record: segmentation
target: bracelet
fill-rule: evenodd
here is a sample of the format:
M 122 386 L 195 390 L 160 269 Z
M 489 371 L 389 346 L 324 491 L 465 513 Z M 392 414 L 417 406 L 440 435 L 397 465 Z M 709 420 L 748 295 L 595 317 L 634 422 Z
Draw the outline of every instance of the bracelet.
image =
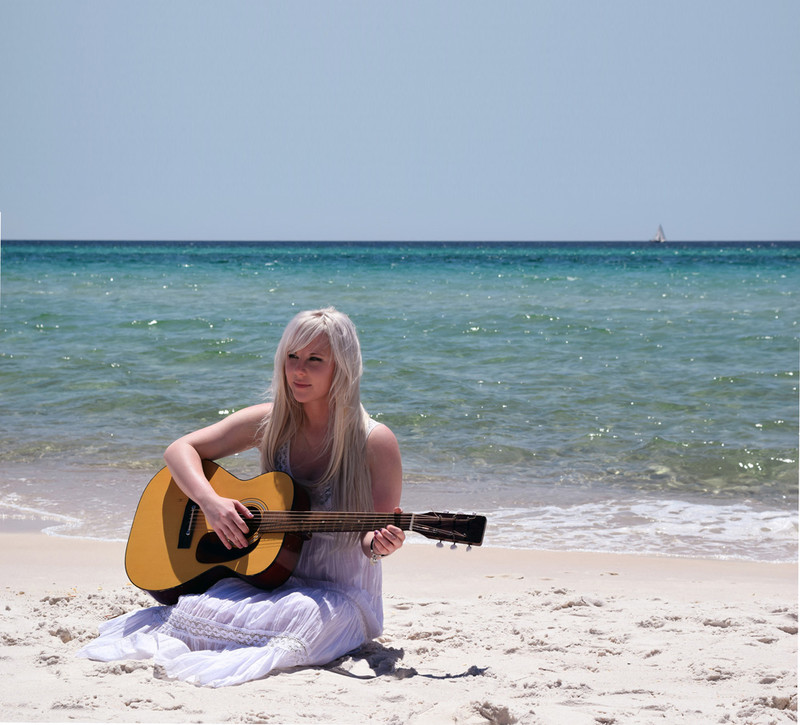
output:
M 382 554 L 377 554 L 374 550 L 373 546 L 374 542 L 374 538 L 370 543 L 370 555 L 371 553 L 370 561 L 373 565 L 378 563 L 379 559 L 387 556 Z

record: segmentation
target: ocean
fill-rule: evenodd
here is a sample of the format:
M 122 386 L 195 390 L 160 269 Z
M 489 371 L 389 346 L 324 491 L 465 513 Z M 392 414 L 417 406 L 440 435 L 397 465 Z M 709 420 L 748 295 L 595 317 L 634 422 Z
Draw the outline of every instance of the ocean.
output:
M 361 398 L 372 416 L 394 429 L 404 457 L 404 510 L 477 512 L 488 516 L 485 546 L 796 562 L 798 537 L 798 410 L 800 243 L 673 244 L 569 243 L 277 243 L 3 242 L 0 256 L 0 529 L 42 528 L 55 535 L 124 541 L 142 489 L 163 464 L 162 451 L 174 438 L 264 398 L 270 380 L 274 350 L 285 324 L 299 310 L 332 305 L 350 315 L 360 332 L 365 368 Z M 222 462 L 243 479 L 258 475 L 257 455 L 249 452 Z

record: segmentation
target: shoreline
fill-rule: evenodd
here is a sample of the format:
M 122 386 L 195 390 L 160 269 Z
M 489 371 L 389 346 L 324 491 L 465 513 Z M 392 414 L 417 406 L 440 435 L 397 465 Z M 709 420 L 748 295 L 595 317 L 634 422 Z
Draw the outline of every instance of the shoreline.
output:
M 12 722 L 201 722 L 344 723 L 372 721 L 402 723 L 569 723 L 680 721 L 721 722 L 725 716 L 757 724 L 797 722 L 797 564 L 474 547 L 471 551 L 438 548 L 433 542 L 411 543 L 383 562 L 385 625 L 383 636 L 329 665 L 280 673 L 236 687 L 215 690 L 159 679 L 150 661 L 91 662 L 73 656 L 105 619 L 155 602 L 128 582 L 123 563 L 125 544 L 25 532 L 0 534 L 0 609 L 4 614 L 0 626 L 4 654 L 0 661 L 0 720 Z
M 582 517 L 605 522 L 603 527 L 581 527 L 576 524 L 568 506 L 554 516 L 552 506 L 541 509 L 503 509 L 485 512 L 491 523 L 482 548 L 499 548 L 517 551 L 541 551 L 622 556 L 650 556 L 656 558 L 698 559 L 796 565 L 798 561 L 797 532 L 797 514 L 795 508 L 783 511 L 753 508 L 749 515 L 732 504 L 719 504 L 716 509 L 704 504 L 697 512 L 691 510 L 692 502 L 665 500 L 655 503 L 662 508 L 625 515 L 626 505 L 616 501 L 605 511 L 602 500 L 593 503 L 599 509 L 591 513 L 580 511 Z M 107 530 L 101 522 L 95 536 L 86 521 L 89 514 L 83 511 L 80 516 L 51 513 L 0 501 L 0 533 L 39 533 L 62 539 L 81 539 L 113 543 L 127 541 L 128 529 Z M 421 511 L 431 509 L 427 501 L 413 501 L 404 509 Z M 426 543 L 424 537 L 412 535 L 408 543 Z M 536 547 L 525 545 L 532 539 L 530 531 L 536 531 Z M 126 507 L 126 521 L 136 504 Z M 604 541 L 610 541 L 612 546 L 602 547 Z M 702 516 L 702 527 L 696 525 Z
M 673 559 L 684 561 L 729 562 L 759 565 L 780 565 L 798 567 L 799 561 L 797 557 L 792 560 L 775 560 L 757 559 L 740 556 L 705 556 L 686 554 L 668 553 L 655 554 L 650 552 L 644 553 L 620 552 L 585 549 L 559 549 L 519 547 L 500 544 L 484 543 L 480 548 L 484 550 L 497 550 L 571 556 L 570 555 L 594 557 L 615 557 L 656 560 Z M 81 535 L 74 535 L 48 530 L 71 526 L 68 522 L 29 518 L 16 518 L 0 515 L 0 522 L 3 528 L 0 532 L 0 537 L 7 535 L 39 535 L 58 540 L 95 542 L 100 544 L 119 545 L 125 546 L 127 538 L 111 539 Z M 417 537 L 406 541 L 406 546 L 424 546 L 431 543 Z

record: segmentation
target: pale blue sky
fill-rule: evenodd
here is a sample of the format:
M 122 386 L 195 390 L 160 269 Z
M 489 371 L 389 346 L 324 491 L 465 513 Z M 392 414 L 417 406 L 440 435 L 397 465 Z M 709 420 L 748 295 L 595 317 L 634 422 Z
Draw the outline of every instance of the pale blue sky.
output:
M 607 0 L 397 2 L 333 0 L 315 2 L 0 0 L 0 207 L 3 239 L 480 240 L 648 240 L 662 222 L 669 240 L 800 240 L 800 1 L 681 0 L 660 2 Z

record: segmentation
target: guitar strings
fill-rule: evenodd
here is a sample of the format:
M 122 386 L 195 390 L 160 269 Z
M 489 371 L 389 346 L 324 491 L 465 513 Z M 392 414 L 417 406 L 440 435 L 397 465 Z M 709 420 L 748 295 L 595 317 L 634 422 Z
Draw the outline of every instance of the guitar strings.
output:
M 445 519 L 459 518 L 462 522 L 476 517 L 463 514 L 445 517 L 437 515 L 413 514 L 397 514 L 362 512 L 338 512 L 334 515 L 323 512 L 295 511 L 256 511 L 254 518 L 258 524 L 257 531 L 261 533 L 282 533 L 315 531 L 348 532 L 368 531 L 385 525 L 394 524 L 405 530 L 410 530 L 443 538 L 465 540 L 467 535 L 442 525 Z M 189 525 L 192 531 L 198 526 L 205 522 L 205 515 L 199 507 L 192 511 Z
M 414 514 L 375 514 L 367 512 L 359 513 L 338 514 L 334 516 L 314 512 L 270 511 L 262 512 L 258 510 L 253 518 L 260 519 L 260 527 L 285 525 L 296 526 L 363 526 L 363 529 L 351 529 L 366 531 L 389 524 L 408 526 L 414 518 Z M 196 524 L 206 518 L 201 509 L 192 512 L 192 524 Z M 442 520 L 437 517 L 427 517 L 416 514 L 416 521 L 427 521 L 434 524 Z

